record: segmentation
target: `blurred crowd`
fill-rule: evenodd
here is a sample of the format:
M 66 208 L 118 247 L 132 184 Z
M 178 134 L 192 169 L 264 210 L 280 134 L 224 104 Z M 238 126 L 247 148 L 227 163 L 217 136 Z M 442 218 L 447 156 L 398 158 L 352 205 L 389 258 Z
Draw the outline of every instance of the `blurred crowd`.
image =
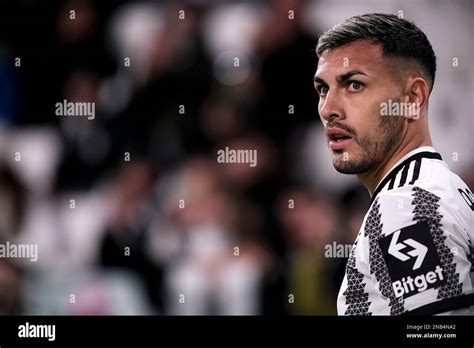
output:
M 314 50 L 320 30 L 305 24 L 306 1 L 283 0 L 256 2 L 239 1 L 217 5 L 209 1 L 118 1 L 67 0 L 61 1 L 19 1 L 0 5 L 0 231 L 0 243 L 38 244 L 38 261 L 0 259 L 0 314 L 323 314 L 336 314 L 335 301 L 347 259 L 325 254 L 326 245 L 352 244 L 369 204 L 369 196 L 354 178 L 340 175 L 333 171 L 317 109 L 318 100 L 311 81 L 318 63 Z M 225 148 L 258 150 L 258 163 L 254 168 L 244 163 L 217 163 L 216 152 Z M 95 118 L 56 116 L 55 103 L 64 101 L 95 103 Z M 463 179 L 471 186 L 466 167 Z

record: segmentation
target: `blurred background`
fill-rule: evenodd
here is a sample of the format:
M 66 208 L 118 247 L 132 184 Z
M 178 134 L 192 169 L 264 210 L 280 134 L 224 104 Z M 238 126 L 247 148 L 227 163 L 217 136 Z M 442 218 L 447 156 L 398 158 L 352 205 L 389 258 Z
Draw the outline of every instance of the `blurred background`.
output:
M 400 14 L 415 21 L 430 39 L 438 58 L 438 72 L 430 103 L 430 124 L 434 145 L 451 168 L 473 188 L 474 167 L 473 148 L 473 5 L 471 1 L 280 0 L 268 1 L 109 1 L 75 0 L 55 1 L 21 0 L 0 2 L 0 243 L 38 245 L 38 261 L 0 257 L 0 314 L 111 314 L 234 315 L 245 314 L 336 314 L 336 299 L 347 259 L 325 253 L 328 245 L 351 245 L 369 205 L 369 195 L 354 177 L 339 174 L 333 169 L 317 111 L 318 100 L 312 80 L 317 64 L 314 48 L 321 32 L 352 15 L 375 12 Z M 258 165 L 217 163 L 217 150 L 226 148 L 258 150 Z M 56 102 L 95 102 L 95 118 L 55 116 Z

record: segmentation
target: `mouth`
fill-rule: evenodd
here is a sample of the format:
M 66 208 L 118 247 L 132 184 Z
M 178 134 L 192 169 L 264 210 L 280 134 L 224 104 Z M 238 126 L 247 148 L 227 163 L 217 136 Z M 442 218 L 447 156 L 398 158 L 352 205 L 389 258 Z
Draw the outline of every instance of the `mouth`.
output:
M 338 128 L 335 128 L 331 127 L 333 128 L 328 128 L 326 132 L 327 137 L 329 146 L 332 150 L 341 150 L 348 146 L 353 140 L 353 138 L 349 133 Z

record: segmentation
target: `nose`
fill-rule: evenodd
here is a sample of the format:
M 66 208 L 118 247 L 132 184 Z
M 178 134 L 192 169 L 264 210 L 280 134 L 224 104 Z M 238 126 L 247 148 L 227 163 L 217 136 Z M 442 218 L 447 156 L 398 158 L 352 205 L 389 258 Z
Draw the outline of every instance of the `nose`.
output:
M 330 119 L 339 118 L 343 118 L 344 114 L 341 106 L 340 101 L 338 103 L 337 95 L 330 90 L 324 98 L 320 98 L 319 103 L 319 115 L 326 124 Z

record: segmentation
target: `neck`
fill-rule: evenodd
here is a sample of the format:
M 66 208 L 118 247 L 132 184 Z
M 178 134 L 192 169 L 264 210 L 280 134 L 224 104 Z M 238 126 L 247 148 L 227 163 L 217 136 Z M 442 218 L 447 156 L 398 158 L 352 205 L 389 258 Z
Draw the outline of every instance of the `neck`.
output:
M 381 161 L 379 165 L 368 171 L 357 175 L 360 182 L 366 187 L 369 192 L 370 196 L 372 196 L 377 186 L 394 165 L 408 153 L 420 147 L 427 146 L 432 146 L 432 142 L 429 133 L 418 141 L 403 141 L 406 139 L 402 139 L 400 145 L 391 152 L 387 154 L 385 160 Z

